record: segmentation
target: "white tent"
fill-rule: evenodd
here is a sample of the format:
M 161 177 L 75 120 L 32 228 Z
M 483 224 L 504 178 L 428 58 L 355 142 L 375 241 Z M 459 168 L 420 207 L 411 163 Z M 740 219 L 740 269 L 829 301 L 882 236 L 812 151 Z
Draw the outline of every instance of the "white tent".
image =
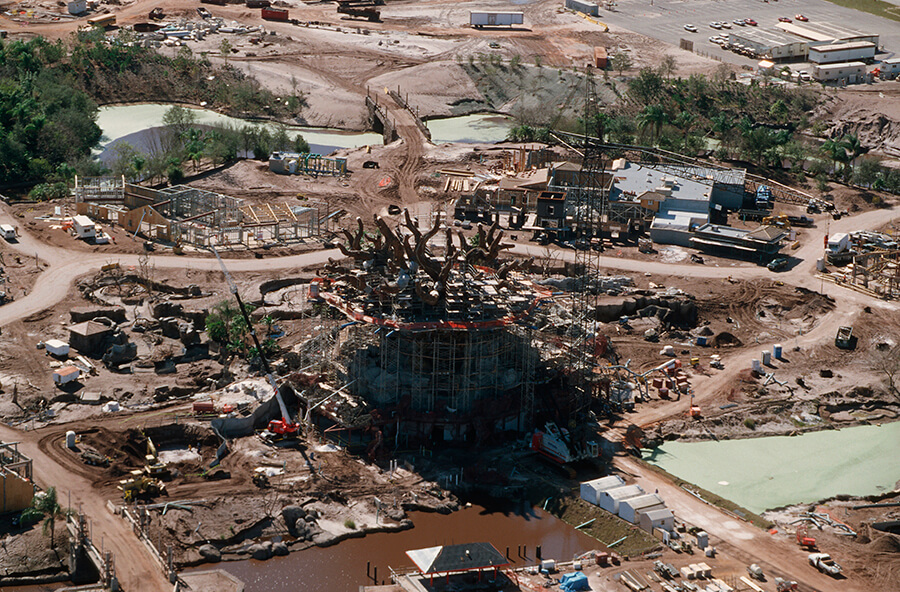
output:
M 580 484 L 580 495 L 582 499 L 594 505 L 598 505 L 598 494 L 609 489 L 622 486 L 626 483 L 620 476 L 613 475 L 592 480 Z

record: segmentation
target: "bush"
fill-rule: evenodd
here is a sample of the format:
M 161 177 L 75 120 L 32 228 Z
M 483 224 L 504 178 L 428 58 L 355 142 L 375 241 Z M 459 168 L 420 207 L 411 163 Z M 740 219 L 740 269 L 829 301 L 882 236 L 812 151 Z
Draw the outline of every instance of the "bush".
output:
M 754 419 L 750 418 L 746 418 L 743 423 L 745 427 L 749 429 L 754 430 L 756 426 L 756 422 Z
M 53 183 L 43 183 L 35 186 L 29 193 L 29 198 L 36 201 L 46 201 L 56 199 L 62 199 L 68 196 L 69 191 L 66 182 L 57 182 Z
M 344 522 L 344 526 L 349 529 L 354 530 L 356 529 L 356 526 L 354 520 L 347 518 Z

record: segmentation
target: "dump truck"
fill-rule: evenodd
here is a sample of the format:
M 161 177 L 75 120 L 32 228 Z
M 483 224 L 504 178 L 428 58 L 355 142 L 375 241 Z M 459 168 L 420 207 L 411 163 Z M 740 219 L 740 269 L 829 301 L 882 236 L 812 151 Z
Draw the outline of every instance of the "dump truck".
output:
M 111 460 L 108 456 L 104 456 L 92 449 L 85 449 L 80 455 L 82 459 L 86 464 L 94 466 L 109 466 Z
M 808 556 L 809 563 L 821 572 L 832 576 L 836 576 L 840 574 L 842 570 L 841 566 L 834 561 L 828 553 L 813 553 Z
M 470 11 L 470 25 L 475 28 L 502 26 L 510 26 L 524 23 L 524 13 L 520 12 L 473 11 Z
M 847 350 L 852 349 L 853 340 L 852 331 L 852 327 L 848 326 L 841 326 L 838 330 L 835 339 L 835 346 L 841 349 Z

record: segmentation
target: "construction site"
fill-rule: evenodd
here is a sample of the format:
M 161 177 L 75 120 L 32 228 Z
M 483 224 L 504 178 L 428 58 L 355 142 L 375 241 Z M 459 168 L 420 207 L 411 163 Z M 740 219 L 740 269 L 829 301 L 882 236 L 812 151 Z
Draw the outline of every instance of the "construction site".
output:
M 294 84 L 308 94 L 307 124 L 378 129 L 386 144 L 341 149 L 332 154 L 282 152 L 208 168 L 182 184 L 152 186 L 112 176 L 76 178 L 66 200 L 0 204 L 0 475 L 3 479 L 1 587 L 93 585 L 109 590 L 275 590 L 293 588 L 379 592 L 473 590 L 799 591 L 896 590 L 900 572 L 896 467 L 889 465 L 900 408 L 897 377 L 900 373 L 900 221 L 896 196 L 868 188 L 764 177 L 750 164 L 602 140 L 604 129 L 555 134 L 548 143 L 433 143 L 427 117 L 458 114 L 493 102 L 522 117 L 547 105 L 591 122 L 625 87 L 567 71 L 597 57 L 596 47 L 629 47 L 638 67 L 655 65 L 668 50 L 654 40 L 608 27 L 579 2 L 490 3 L 492 10 L 447 4 L 369 1 L 310 3 L 211 4 L 196 26 L 196 6 L 140 2 L 112 7 L 120 26 L 143 20 L 158 7 L 176 19 L 140 41 L 211 54 L 283 91 Z M 513 86 L 474 84 L 462 52 L 498 49 L 546 59 L 518 74 L 540 100 Z M 26 2 L 6 20 L 57 36 L 84 21 Z M 22 512 L 43 506 L 52 486 L 60 505 L 76 512 L 45 529 Z M 679 76 L 711 70 L 712 60 L 681 51 Z M 852 434 L 842 451 L 822 441 Z M 225 37 L 235 44 L 230 56 L 217 55 Z M 795 447 L 814 460 L 778 452 Z M 688 446 L 715 446 L 694 457 Z M 760 445 L 733 453 L 733 443 Z

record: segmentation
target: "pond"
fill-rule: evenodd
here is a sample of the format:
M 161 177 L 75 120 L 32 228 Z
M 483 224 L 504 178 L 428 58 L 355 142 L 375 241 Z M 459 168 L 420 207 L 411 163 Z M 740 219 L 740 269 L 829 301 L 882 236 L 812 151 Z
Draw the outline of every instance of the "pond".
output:
M 155 140 L 150 130 L 161 127 L 165 113 L 172 107 L 168 104 L 147 103 L 127 105 L 115 105 L 100 107 L 97 122 L 103 132 L 98 153 L 103 161 L 111 157 L 107 151 L 117 141 L 126 141 L 140 150 L 146 151 Z M 497 142 L 505 139 L 512 122 L 508 117 L 495 114 L 475 114 L 448 118 L 431 120 L 427 124 L 432 133 L 434 143 L 458 142 L 463 143 Z M 333 129 L 287 126 L 288 131 L 302 134 L 314 153 L 328 154 L 338 149 L 382 144 L 382 135 L 372 132 L 352 132 Z M 211 110 L 191 107 L 198 125 L 220 124 L 242 126 L 247 124 L 264 125 L 273 130 L 277 129 L 278 124 L 245 120 L 224 115 Z
M 770 437 L 709 442 L 668 442 L 654 451 L 645 453 L 645 460 L 683 479 L 756 512 L 797 503 L 813 502 L 842 494 L 857 496 L 873 495 L 891 491 L 900 478 L 900 463 L 897 452 L 900 441 L 900 421 L 878 426 L 863 426 L 813 432 L 797 436 Z
M 481 506 L 474 505 L 448 515 L 425 513 L 410 514 L 416 528 L 402 532 L 370 534 L 363 538 L 346 540 L 335 546 L 324 548 L 313 548 L 263 562 L 252 560 L 221 563 L 217 565 L 245 582 L 245 592 L 272 592 L 281 590 L 312 589 L 334 592 L 354 592 L 367 582 L 366 572 L 367 562 L 377 569 L 378 581 L 389 581 L 390 568 L 413 568 L 412 562 L 405 554 L 405 550 L 471 542 L 490 542 L 504 555 L 508 546 L 511 563 L 516 567 L 536 564 L 535 545 L 542 545 L 542 557 L 568 561 L 581 553 L 602 547 L 600 543 L 539 508 L 499 511 L 489 510 Z M 518 557 L 518 547 L 526 546 L 525 557 Z

